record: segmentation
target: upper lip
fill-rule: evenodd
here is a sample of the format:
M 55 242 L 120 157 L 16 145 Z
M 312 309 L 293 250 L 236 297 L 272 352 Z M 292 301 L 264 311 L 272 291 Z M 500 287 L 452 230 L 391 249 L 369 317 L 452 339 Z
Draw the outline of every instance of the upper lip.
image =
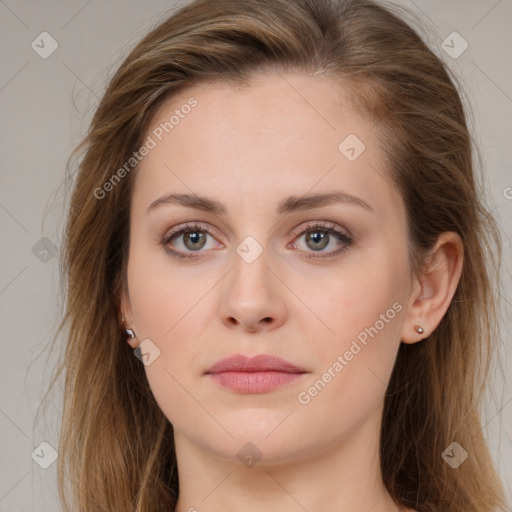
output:
M 305 369 L 298 367 L 287 361 L 275 356 L 267 355 L 260 355 L 253 357 L 249 357 L 241 355 L 235 355 L 221 360 L 216 363 L 204 373 L 209 374 L 233 371 L 240 372 L 250 372 L 277 371 L 291 373 L 306 373 Z

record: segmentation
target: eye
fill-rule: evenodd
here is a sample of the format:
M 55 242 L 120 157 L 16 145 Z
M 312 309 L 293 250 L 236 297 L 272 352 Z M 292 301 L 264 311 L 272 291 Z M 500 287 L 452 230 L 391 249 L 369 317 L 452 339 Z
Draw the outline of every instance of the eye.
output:
M 353 241 L 351 237 L 331 223 L 321 221 L 306 224 L 294 233 L 296 240 L 305 236 L 306 249 L 300 249 L 308 254 L 306 258 L 330 258 L 340 254 L 352 245 Z M 215 240 L 207 247 L 209 237 L 213 238 L 209 231 L 201 224 L 193 222 L 173 228 L 165 234 L 161 242 L 164 248 L 171 256 L 179 258 L 195 258 L 204 248 L 209 249 L 219 248 L 223 245 Z M 333 245 L 333 239 L 337 244 L 338 248 L 330 251 L 325 251 L 326 246 Z M 293 242 L 292 247 L 297 249 L 297 244 Z M 313 253 L 321 253 L 317 255 Z
M 296 234 L 298 239 L 305 237 L 304 242 L 306 246 L 306 253 L 310 249 L 315 253 L 321 253 L 320 255 L 310 254 L 305 257 L 311 258 L 328 258 L 336 256 L 340 254 L 353 244 L 353 240 L 349 235 L 337 228 L 335 224 L 321 221 L 308 224 L 300 229 Z M 337 242 L 338 248 L 330 251 L 323 250 L 330 245 L 333 240 Z M 296 247 L 295 242 L 292 247 Z
M 180 258 L 186 258 L 195 257 L 195 254 L 187 254 L 187 252 L 200 252 L 203 248 L 207 246 L 207 238 L 211 236 L 208 230 L 204 228 L 201 224 L 191 223 L 174 228 L 165 234 L 162 243 L 166 251 L 170 253 L 173 256 Z M 170 247 L 172 241 L 181 240 L 182 247 L 177 250 Z M 214 242 L 214 247 L 221 245 L 217 242 Z

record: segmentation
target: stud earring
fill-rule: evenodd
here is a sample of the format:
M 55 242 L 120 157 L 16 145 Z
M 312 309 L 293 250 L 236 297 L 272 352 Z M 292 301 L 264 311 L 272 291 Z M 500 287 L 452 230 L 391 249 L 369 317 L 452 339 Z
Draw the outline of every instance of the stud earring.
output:
M 424 332 L 423 328 L 419 325 L 415 325 L 414 328 L 417 333 L 422 334 Z
M 128 328 L 129 329 L 125 329 L 125 332 L 127 336 L 131 339 L 135 339 L 136 337 L 136 336 L 133 330 Z M 122 317 L 122 323 L 124 326 L 124 317 Z

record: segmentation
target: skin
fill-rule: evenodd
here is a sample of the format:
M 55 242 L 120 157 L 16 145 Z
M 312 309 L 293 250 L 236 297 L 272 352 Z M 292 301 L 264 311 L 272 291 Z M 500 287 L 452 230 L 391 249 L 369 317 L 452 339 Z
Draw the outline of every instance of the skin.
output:
M 249 88 L 237 89 L 219 81 L 189 89 L 172 99 L 156 115 L 148 134 L 193 95 L 199 104 L 140 162 L 132 198 L 127 289 L 123 291 L 121 309 L 127 327 L 134 329 L 137 339 L 127 341 L 134 348 L 149 338 L 161 353 L 145 370 L 154 397 L 174 428 L 180 484 L 177 512 L 234 510 L 255 511 L 341 510 L 349 512 L 398 510 L 382 483 L 378 458 L 380 425 L 385 392 L 400 343 L 418 343 L 436 328 L 450 304 L 462 271 L 462 243 L 456 233 L 441 234 L 427 272 L 419 279 L 411 274 L 407 254 L 406 221 L 403 201 L 387 177 L 373 125 L 351 109 L 342 92 L 326 79 L 289 72 L 282 75 L 259 75 Z M 244 395 L 221 387 L 203 372 L 216 362 L 233 354 L 278 356 L 308 371 L 303 377 L 271 392 Z M 365 328 L 372 326 L 397 302 L 402 308 L 307 405 L 299 402 L 298 395 L 319 379 Z M 335 203 L 280 216 L 275 206 L 286 197 L 342 190 L 369 203 L 372 211 L 355 204 Z M 354 242 L 333 258 L 321 257 L 345 245 L 333 234 L 324 249 L 295 232 L 313 221 L 327 221 L 344 233 L 351 233 Z M 149 204 L 168 193 L 191 193 L 212 198 L 223 204 L 228 212 L 223 216 L 175 204 L 162 204 L 147 211 Z M 168 246 L 195 257 L 181 260 L 167 253 L 161 240 L 171 228 L 197 221 L 208 231 L 206 245 L 198 250 L 180 234 Z M 352 162 L 337 149 L 338 145 L 350 134 L 356 134 L 367 148 Z M 247 236 L 253 237 L 264 251 L 249 265 L 235 250 Z M 247 442 L 256 446 L 262 458 L 252 467 L 246 467 L 236 455 Z M 414 324 L 422 325 L 424 334 L 414 331 Z

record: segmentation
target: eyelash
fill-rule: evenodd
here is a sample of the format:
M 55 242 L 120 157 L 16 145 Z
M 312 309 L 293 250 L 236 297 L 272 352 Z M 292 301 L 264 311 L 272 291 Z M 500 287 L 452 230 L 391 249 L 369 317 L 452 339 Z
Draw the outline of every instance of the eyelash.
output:
M 305 234 L 316 231 L 336 236 L 344 245 L 342 248 L 326 253 L 328 255 L 317 256 L 313 253 L 307 256 L 308 259 L 322 259 L 335 257 L 339 255 L 347 249 L 353 244 L 353 239 L 345 233 L 335 228 L 335 224 L 320 221 L 309 223 L 293 234 L 296 239 Z M 201 224 L 195 223 L 189 223 L 175 228 L 165 234 L 161 242 L 164 248 L 171 256 L 182 259 L 193 258 L 198 256 L 194 254 L 188 254 L 169 248 L 169 244 L 173 238 L 180 236 L 188 232 L 198 232 L 210 234 L 208 230 L 204 228 Z

